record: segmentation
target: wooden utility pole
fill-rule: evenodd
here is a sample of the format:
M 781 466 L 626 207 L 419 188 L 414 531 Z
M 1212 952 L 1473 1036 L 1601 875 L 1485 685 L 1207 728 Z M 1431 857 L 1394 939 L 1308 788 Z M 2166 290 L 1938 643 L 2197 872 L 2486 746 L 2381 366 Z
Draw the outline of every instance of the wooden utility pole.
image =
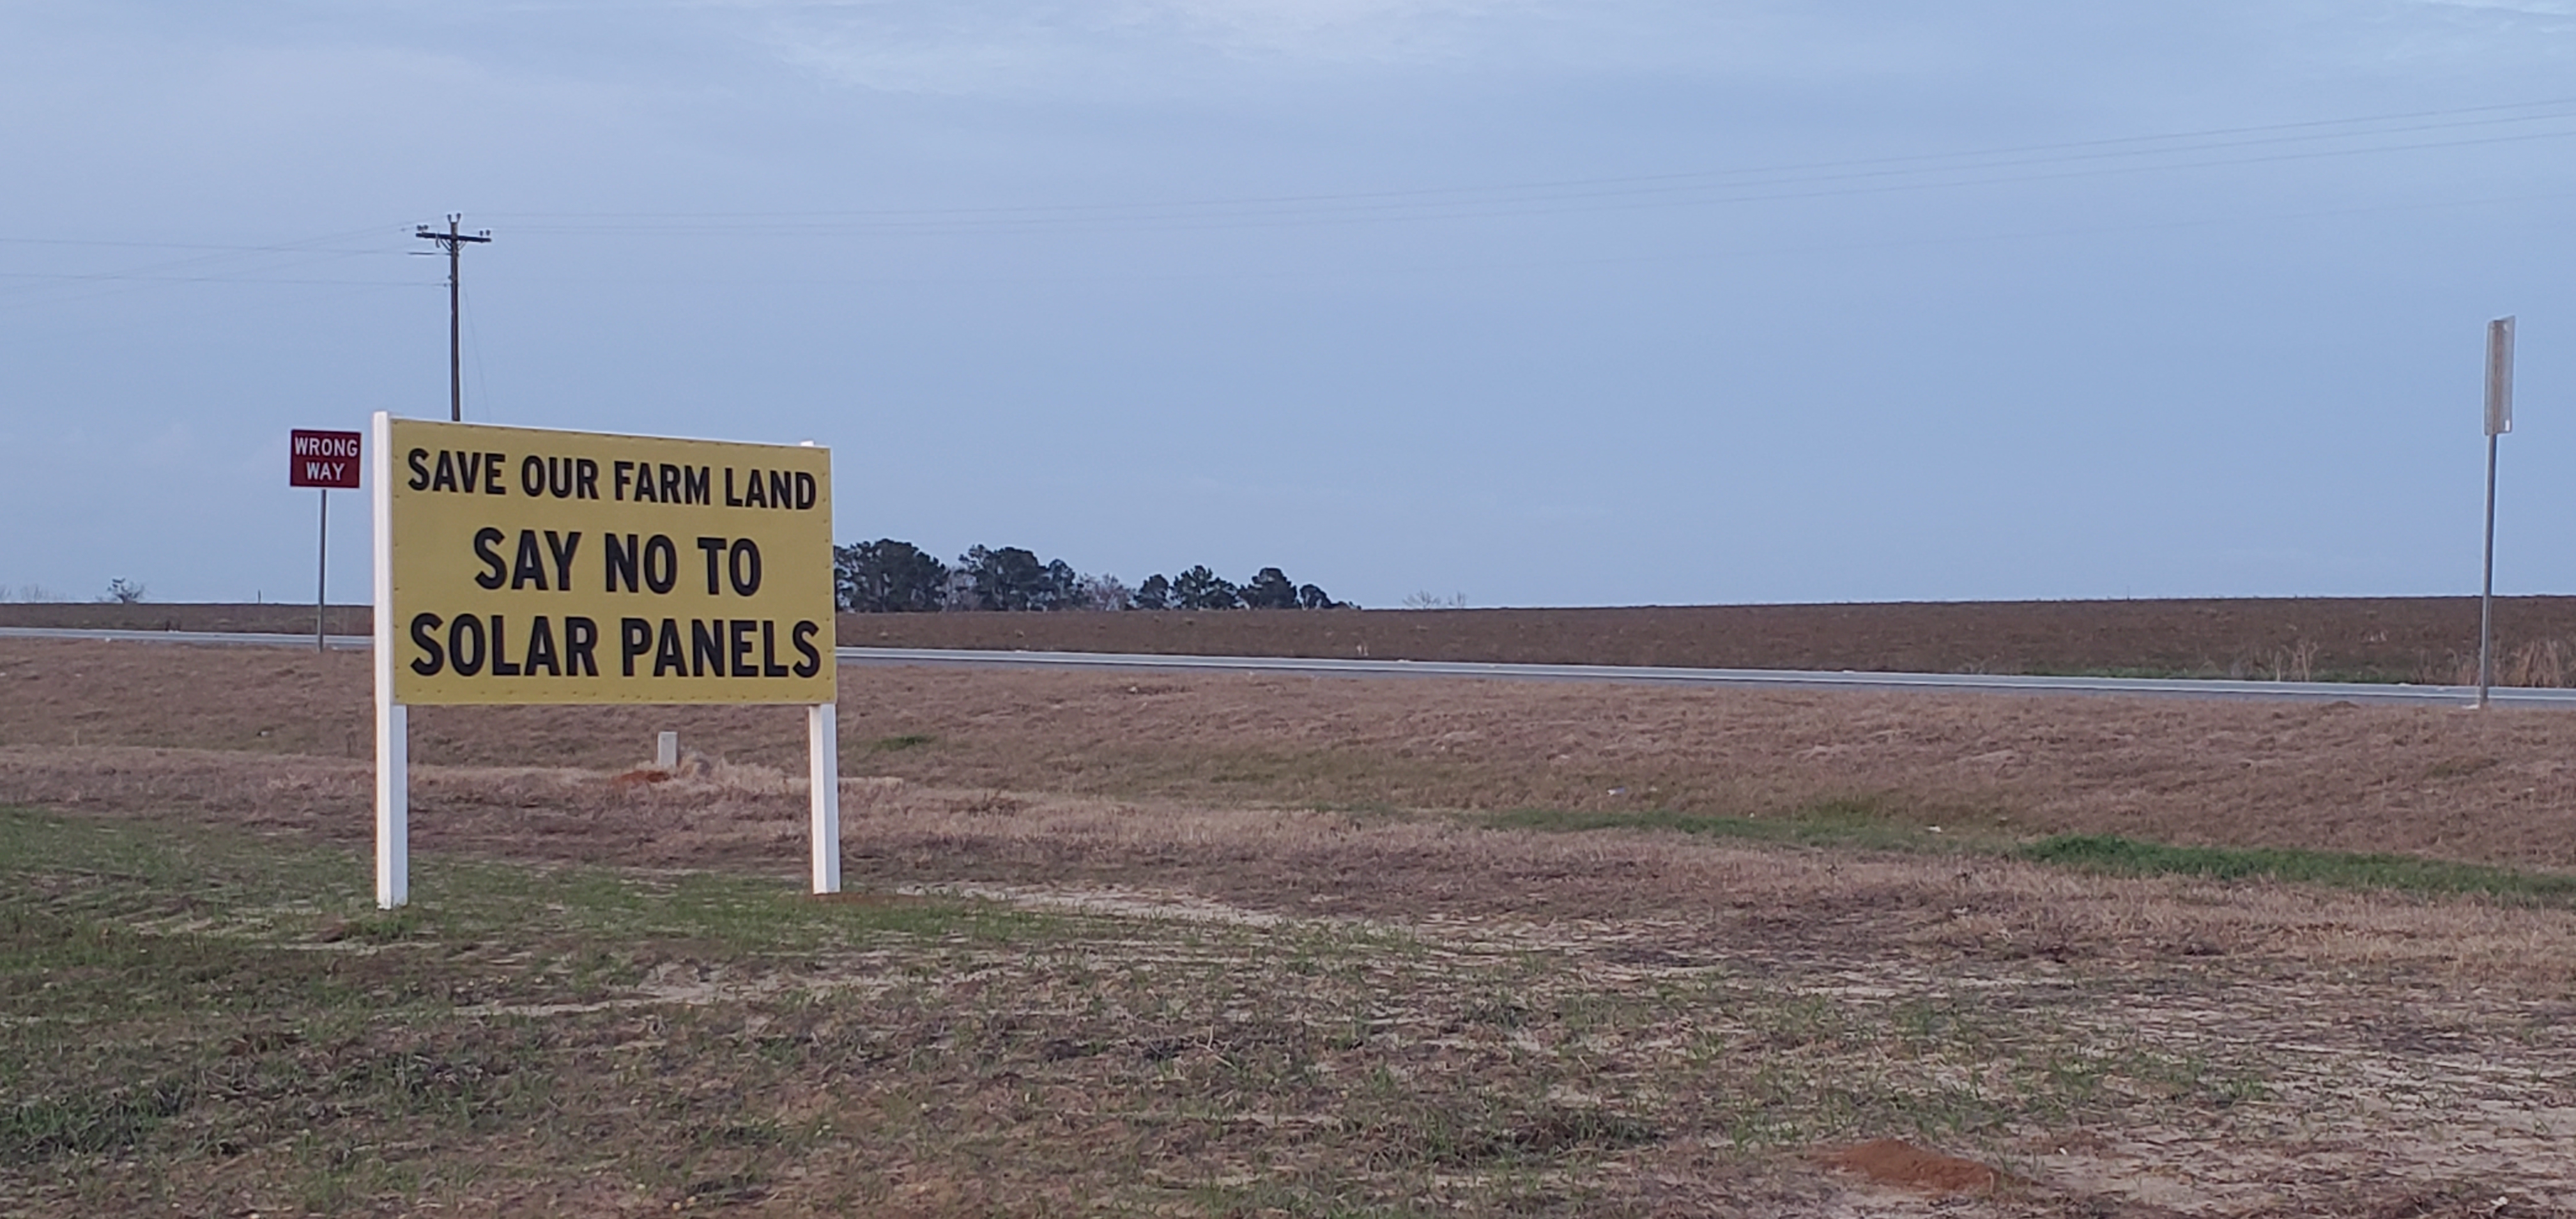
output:
M 461 213 L 448 215 L 448 230 L 442 234 L 426 224 L 418 226 L 415 235 L 444 247 L 450 262 L 449 282 L 451 302 L 450 334 L 451 420 L 461 422 L 461 382 L 460 291 L 461 247 L 469 243 L 487 243 L 492 239 L 488 229 L 475 234 L 463 234 L 459 228 Z

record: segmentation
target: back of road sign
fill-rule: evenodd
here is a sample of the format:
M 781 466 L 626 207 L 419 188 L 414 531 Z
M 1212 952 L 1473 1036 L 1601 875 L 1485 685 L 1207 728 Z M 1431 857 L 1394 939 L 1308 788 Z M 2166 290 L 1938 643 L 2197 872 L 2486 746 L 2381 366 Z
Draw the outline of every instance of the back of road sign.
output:
M 392 627 L 394 700 L 405 705 L 635 703 L 827 704 L 835 699 L 829 450 L 815 447 L 743 444 L 392 419 L 378 492 L 388 522 L 378 563 L 390 563 L 390 604 L 376 607 Z
M 2515 318 L 2508 316 L 2491 321 L 2488 331 L 2485 404 L 2485 434 L 2492 437 L 2512 431 L 2513 374 Z

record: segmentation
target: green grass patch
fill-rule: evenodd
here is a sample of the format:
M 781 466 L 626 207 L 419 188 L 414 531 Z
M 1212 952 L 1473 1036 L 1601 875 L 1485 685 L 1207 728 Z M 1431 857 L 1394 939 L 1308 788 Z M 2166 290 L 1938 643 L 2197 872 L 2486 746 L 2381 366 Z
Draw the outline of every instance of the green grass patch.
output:
M 644 872 L 592 866 L 522 863 L 417 854 L 412 859 L 412 904 L 395 911 L 377 911 L 372 902 L 372 862 L 362 851 L 95 820 L 0 807 L 0 916 L 109 921 L 103 944 L 125 931 L 192 933 L 194 939 L 244 943 L 323 936 L 371 944 L 600 941 L 615 944 L 689 943 L 750 952 L 799 952 L 848 947 L 881 933 L 1004 941 L 1043 934 L 1046 918 L 988 903 L 861 895 L 817 900 L 792 881 L 700 872 Z
M 1667 831 L 1753 843 L 1800 847 L 1987 854 L 2112 876 L 2194 876 L 2220 880 L 2267 881 L 2434 895 L 2472 895 L 2550 905 L 2576 905 L 2576 875 L 2530 871 L 2404 855 L 2263 847 L 2175 846 L 2110 835 L 2062 834 L 2020 844 L 1979 829 L 1930 826 L 1891 818 L 1871 799 L 1847 799 L 1817 803 L 1777 817 L 1720 816 L 1651 809 L 1627 811 L 1512 810 L 1480 818 L 1486 827 L 1562 833 L 1621 829 Z
M 882 753 L 898 752 L 927 746 L 936 742 L 936 736 L 924 733 L 911 733 L 883 737 L 870 742 L 871 751 Z
M 745 1034 L 759 1003 L 787 1013 L 826 999 L 856 961 L 901 957 L 909 975 L 936 976 L 960 959 L 1046 950 L 1089 922 L 974 901 L 861 893 L 818 900 L 787 879 L 414 856 L 414 904 L 392 912 L 373 908 L 371 862 L 361 849 L 242 833 L 0 808 L 0 1197 L 47 1199 L 33 1214 L 120 1213 L 220 1189 L 229 1163 L 250 1155 L 274 1195 L 320 1211 L 380 1210 L 437 1182 L 454 1189 L 486 1176 L 544 1178 L 569 1161 L 616 1164 L 637 1187 L 685 1204 L 706 1180 L 734 1181 L 728 1196 L 756 1197 L 811 1141 L 765 1091 L 791 1084 L 796 1061 Z M 641 1099 L 673 1110 L 639 1127 L 626 1115 Z M 864 1042 L 835 1052 L 861 1062 L 886 1051 Z M 740 986 L 745 997 L 716 1004 L 706 988 Z
M 2559 905 L 2576 903 L 2576 876 L 2519 871 L 2490 866 L 2401 855 L 2348 853 L 2290 848 L 2257 848 L 2165 845 L 2112 835 L 2063 834 L 2029 844 L 2013 852 L 2018 858 L 2100 874 L 2126 876 L 2193 876 L 2224 880 L 2268 880 L 2360 889 L 2377 889 L 2436 894 L 2471 894 Z

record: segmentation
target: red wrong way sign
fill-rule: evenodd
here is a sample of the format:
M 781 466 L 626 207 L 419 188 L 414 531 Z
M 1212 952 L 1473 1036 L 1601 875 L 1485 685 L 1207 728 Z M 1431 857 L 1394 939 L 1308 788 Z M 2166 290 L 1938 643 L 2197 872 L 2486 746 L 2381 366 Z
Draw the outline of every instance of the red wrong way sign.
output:
M 290 485 L 294 487 L 316 487 L 328 489 L 356 489 L 360 487 L 361 433 L 353 431 L 330 431 L 295 429 L 290 432 Z

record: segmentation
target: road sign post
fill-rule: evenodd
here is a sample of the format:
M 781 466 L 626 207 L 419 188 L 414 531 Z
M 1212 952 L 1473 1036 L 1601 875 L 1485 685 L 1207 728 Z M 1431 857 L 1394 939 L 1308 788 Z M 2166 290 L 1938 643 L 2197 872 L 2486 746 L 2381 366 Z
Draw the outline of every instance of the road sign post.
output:
M 361 434 L 357 432 L 296 429 L 290 432 L 290 487 L 317 487 L 320 499 L 317 532 L 317 583 L 315 644 L 318 652 L 326 646 L 328 494 L 331 489 L 358 489 L 361 485 Z
M 327 599 L 328 487 L 318 490 L 317 537 L 317 576 L 315 642 L 317 653 L 327 649 L 326 616 Z
M 2485 513 L 2484 575 L 2482 584 L 2477 707 L 2488 707 L 2492 680 L 2492 608 L 2498 437 L 2512 430 L 2512 409 L 2515 317 L 2509 316 L 2489 322 L 2487 337 L 2484 412 L 2484 429 L 2487 440 L 2487 471 Z
M 835 652 L 829 450 L 812 446 L 759 445 L 397 419 L 380 412 L 374 419 L 375 508 L 374 627 L 378 735 L 377 900 L 388 909 L 407 902 L 406 712 L 409 705 L 782 704 L 808 707 L 814 892 L 840 890 Z

